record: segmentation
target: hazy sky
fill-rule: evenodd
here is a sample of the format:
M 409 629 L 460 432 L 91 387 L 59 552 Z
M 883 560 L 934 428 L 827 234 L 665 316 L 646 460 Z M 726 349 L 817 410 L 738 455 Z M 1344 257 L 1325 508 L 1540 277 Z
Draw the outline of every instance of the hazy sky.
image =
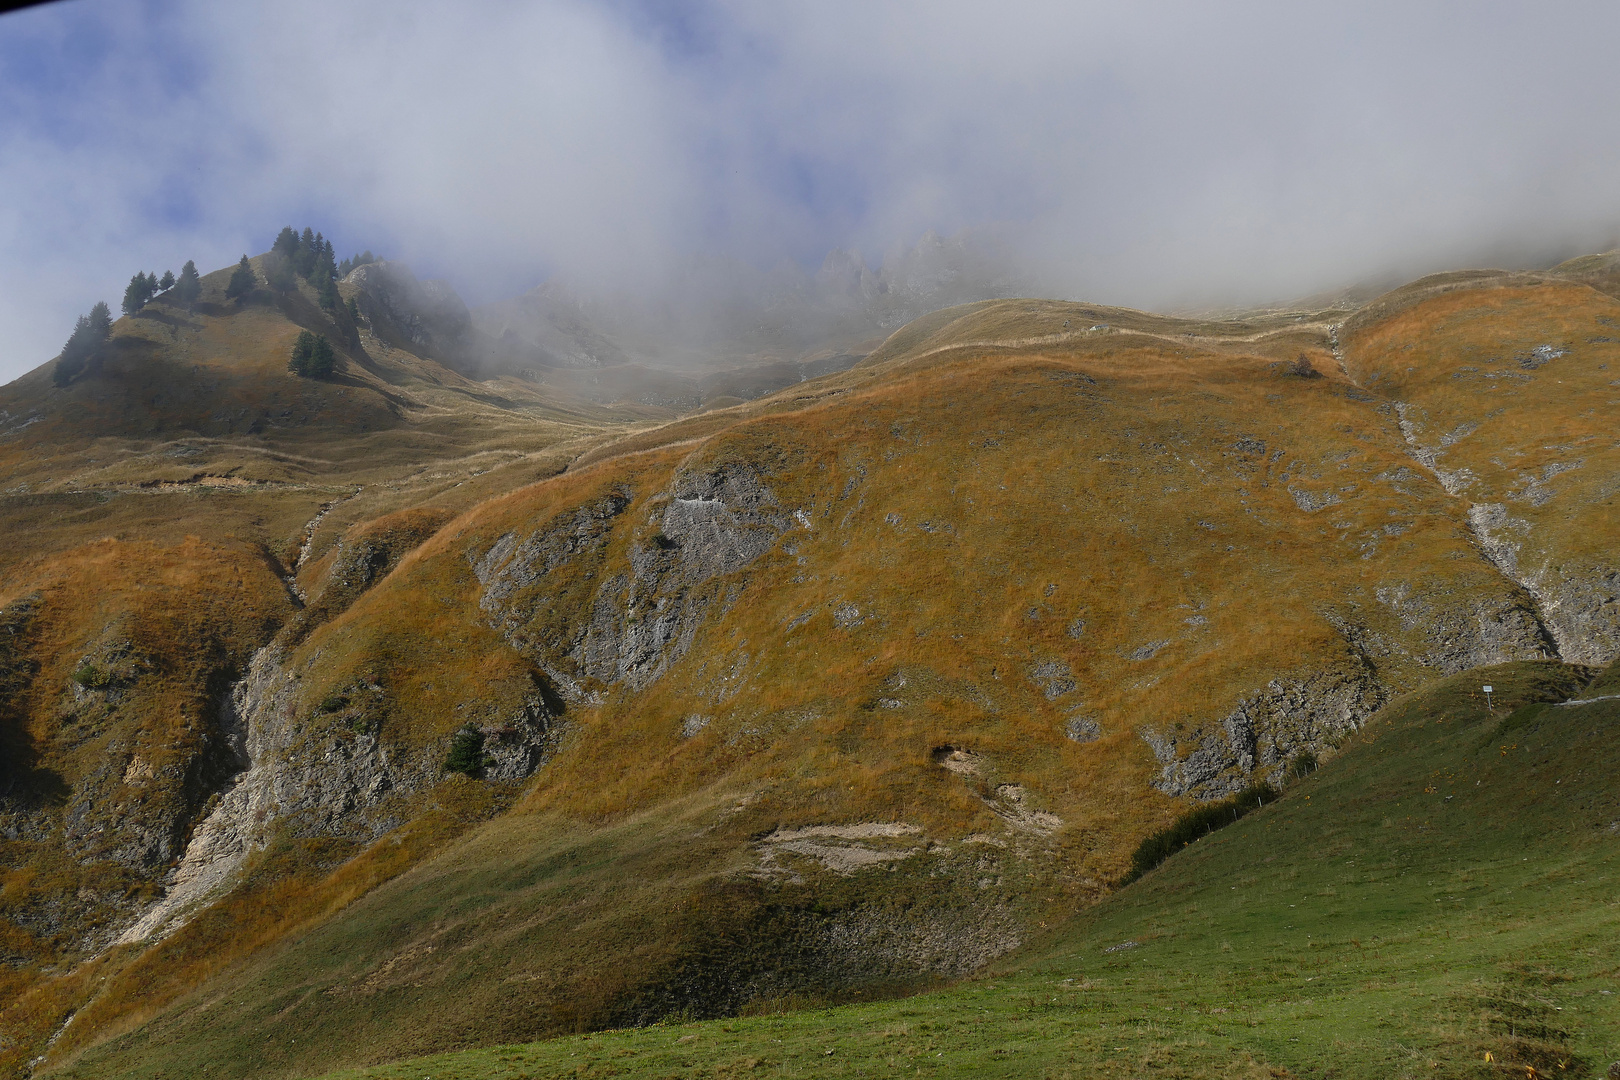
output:
M 1145 307 L 1288 297 L 1376 276 L 1614 246 L 1620 221 L 1620 87 L 1612 69 L 1620 6 L 1610 3 L 1080 3 L 723 0 L 414 4 L 394 0 L 246 3 L 75 0 L 0 17 L 0 382 L 49 359 L 94 300 L 116 303 L 134 271 L 175 269 L 192 257 L 205 272 L 266 249 L 281 224 L 315 225 L 347 252 L 368 246 L 450 279 L 473 302 L 518 293 L 560 270 L 581 279 L 652 288 L 672 264 L 695 253 L 815 265 L 828 248 L 857 246 L 872 259 L 927 232 L 991 226 L 1011 239 L 1056 293 Z

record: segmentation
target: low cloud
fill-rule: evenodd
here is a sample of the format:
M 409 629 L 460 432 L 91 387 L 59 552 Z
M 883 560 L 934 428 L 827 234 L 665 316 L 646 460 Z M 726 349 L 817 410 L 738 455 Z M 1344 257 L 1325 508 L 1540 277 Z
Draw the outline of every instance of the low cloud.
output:
M 116 302 L 134 270 L 221 266 L 267 246 L 280 224 L 311 224 L 332 234 L 342 253 L 368 246 L 450 279 L 475 302 L 517 293 L 556 273 L 608 291 L 660 290 L 696 256 L 815 265 L 829 248 L 858 247 L 872 260 L 928 231 L 987 230 L 1008 244 L 1053 293 L 1148 307 L 1281 299 L 1372 278 L 1477 262 L 1532 261 L 1616 243 L 1620 108 L 1607 54 L 1620 19 L 1613 5 L 1423 4 L 816 4 L 569 2 L 408 5 L 384 2 L 148 5 L 108 2 L 59 4 L 0 17 L 0 82 L 11 105 L 0 124 L 0 316 L 7 325 L 0 381 L 50 358 L 79 314 L 98 298 Z

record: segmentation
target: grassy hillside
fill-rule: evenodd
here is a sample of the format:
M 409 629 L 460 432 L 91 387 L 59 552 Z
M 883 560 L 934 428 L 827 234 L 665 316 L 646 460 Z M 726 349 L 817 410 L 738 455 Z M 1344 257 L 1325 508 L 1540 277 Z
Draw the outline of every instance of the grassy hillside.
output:
M 1612 945 L 1620 931 L 1614 900 L 1620 880 L 1620 761 L 1613 736 L 1620 704 L 1544 705 L 1582 692 L 1578 668 L 1518 663 L 1456 677 L 1386 707 L 1335 759 L 1277 803 L 1194 845 L 1142 880 L 1066 922 L 995 970 L 951 989 L 894 1001 L 777 1014 L 764 1002 L 764 1015 L 572 1036 L 537 1044 L 507 1045 L 337 1075 L 332 1078 L 501 1078 L 771 1075 L 1070 1075 L 1438 1077 L 1543 1076 L 1600 1076 L 1620 1051 L 1620 971 Z M 136 1075 L 178 1075 L 200 1066 L 149 1044 L 63 1074 L 104 1075 L 114 1064 Z M 294 1011 L 275 1037 L 251 1045 L 267 1070 L 309 1031 Z M 1490 713 L 1477 689 L 1483 679 L 1496 686 L 1496 710 Z M 218 1010 L 222 1002 L 198 998 L 196 1011 Z
M 239 824 L 253 836 L 234 887 L 165 938 L 22 968 L 29 991 L 0 1013 L 14 1060 L 50 1047 L 45 1069 L 293 1075 L 481 1043 L 894 994 L 958 978 L 1031 944 L 1112 891 L 1142 837 L 1201 801 L 1341 755 L 1380 706 L 1443 675 L 1502 662 L 1609 661 L 1618 647 L 1611 434 L 1602 425 L 1620 303 L 1583 283 L 1478 275 L 1410 288 L 1367 309 L 1200 321 L 1049 301 L 995 301 L 937 313 L 902 330 L 858 365 L 767 398 L 654 426 L 629 413 L 534 416 L 416 363 L 409 391 L 424 403 L 349 468 L 337 454 L 238 486 L 191 477 L 146 489 L 64 489 L 40 544 L 75 552 L 138 499 L 170 498 L 206 542 L 258 552 L 257 589 L 288 576 L 299 610 L 265 621 L 245 716 L 292 778 Z M 480 779 L 444 770 L 452 741 L 472 730 L 492 762 Z M 22 720 L 36 753 L 59 753 L 36 710 Z M 264 431 L 210 443 L 216 456 L 269 445 Z M 1474 355 L 1510 331 L 1497 380 Z M 1159 889 L 1169 866 L 1098 910 Z M 1251 836 L 1282 809 L 1228 831 Z M 1144 944 L 1108 962 L 1160 956 Z M 1285 805 L 1308 803 L 1328 770 Z

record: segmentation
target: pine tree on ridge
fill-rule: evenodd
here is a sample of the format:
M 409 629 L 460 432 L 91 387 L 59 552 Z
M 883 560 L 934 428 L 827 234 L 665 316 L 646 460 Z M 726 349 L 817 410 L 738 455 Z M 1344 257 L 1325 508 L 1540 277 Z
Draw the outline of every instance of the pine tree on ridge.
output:
M 253 290 L 257 286 L 257 281 L 248 257 L 244 254 L 233 273 L 226 290 L 226 297 L 232 299 L 237 299 Z
M 121 307 L 125 315 L 132 316 L 139 312 L 151 298 L 155 289 L 156 282 L 143 272 L 136 272 L 126 289 Z
M 175 299 L 189 310 L 200 294 L 200 279 L 193 260 L 187 260 L 183 267 L 179 276 L 175 283 Z
M 73 331 L 64 347 L 53 372 L 53 380 L 56 386 L 64 387 L 84 368 L 88 360 L 110 336 L 111 326 L 110 310 L 105 302 L 96 302 L 89 314 L 78 317 Z

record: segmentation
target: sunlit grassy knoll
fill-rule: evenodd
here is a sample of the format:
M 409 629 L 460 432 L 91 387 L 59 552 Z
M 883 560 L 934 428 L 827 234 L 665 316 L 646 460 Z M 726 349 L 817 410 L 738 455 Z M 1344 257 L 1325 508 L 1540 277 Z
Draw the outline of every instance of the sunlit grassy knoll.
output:
M 1464 675 L 1388 707 L 1339 757 L 1276 804 L 1194 845 L 1139 882 L 1068 922 L 990 973 L 947 990 L 894 1001 L 589 1034 L 425 1058 L 331 1077 L 451 1080 L 592 1076 L 850 1075 L 1167 1076 L 1523 1077 L 1531 1065 L 1542 1075 L 1597 1076 L 1620 1051 L 1620 972 L 1612 946 L 1620 929 L 1614 898 L 1620 867 L 1620 814 L 1613 704 L 1538 709 L 1527 702 L 1570 694 L 1582 681 L 1554 664 L 1522 664 Z M 1496 713 L 1487 712 L 1476 685 L 1486 677 L 1498 688 Z
M 483 453 L 522 456 L 563 441 L 670 415 L 636 406 L 612 410 L 518 378 L 477 383 L 425 356 L 413 354 L 361 330 L 356 343 L 347 314 L 320 311 L 307 287 L 280 296 L 261 289 L 236 302 L 222 295 L 228 270 L 204 276 L 202 298 L 189 312 L 161 298 L 136 315 L 118 320 L 103 357 L 65 389 L 53 386 L 48 364 L 9 385 L 0 401 L 0 473 L 8 493 L 115 489 L 154 481 L 181 483 L 219 475 L 264 484 L 395 481 L 413 465 L 454 462 Z M 339 367 L 329 380 L 300 379 L 286 371 L 291 342 L 305 329 L 328 336 L 340 353 Z

